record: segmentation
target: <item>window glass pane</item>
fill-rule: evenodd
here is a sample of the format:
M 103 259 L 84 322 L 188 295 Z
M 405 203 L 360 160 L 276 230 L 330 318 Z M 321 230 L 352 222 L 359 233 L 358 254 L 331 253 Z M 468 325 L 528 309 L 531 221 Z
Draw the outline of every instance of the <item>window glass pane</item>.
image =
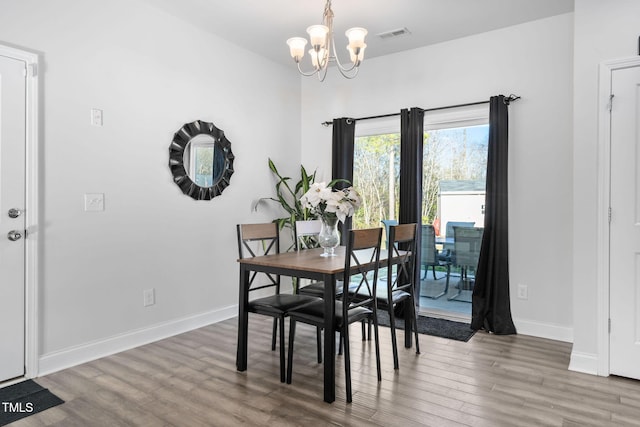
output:
M 472 221 L 481 226 L 484 222 L 484 199 L 486 174 L 488 139 L 488 125 L 471 126 L 425 131 L 423 154 L 423 198 L 422 215 L 423 223 L 434 224 L 437 235 L 446 235 L 445 229 L 440 231 L 438 221 L 444 225 L 447 221 Z
M 354 186 L 362 197 L 363 202 L 361 207 L 354 216 L 353 223 L 353 228 L 369 228 L 382 226 L 381 219 L 397 219 L 399 203 L 399 173 L 400 151 L 400 135 L 396 133 L 385 134 L 359 137 L 355 138 L 354 159 Z

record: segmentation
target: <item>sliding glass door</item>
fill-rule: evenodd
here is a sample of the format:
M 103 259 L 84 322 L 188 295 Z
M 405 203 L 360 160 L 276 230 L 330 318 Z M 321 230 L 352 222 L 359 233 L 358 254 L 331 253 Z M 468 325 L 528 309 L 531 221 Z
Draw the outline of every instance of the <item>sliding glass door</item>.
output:
M 453 111 L 425 113 L 422 186 L 422 231 L 423 241 L 420 278 L 420 311 L 453 317 L 469 318 L 471 311 L 471 282 L 476 268 L 461 268 L 456 262 L 453 237 L 453 226 L 483 227 L 484 217 L 488 137 L 488 108 L 483 106 Z M 362 195 L 363 205 L 354 218 L 353 228 L 378 227 L 397 222 L 399 209 L 400 145 L 399 117 L 373 123 L 357 122 L 354 155 L 354 185 Z M 424 247 L 431 226 L 435 248 Z

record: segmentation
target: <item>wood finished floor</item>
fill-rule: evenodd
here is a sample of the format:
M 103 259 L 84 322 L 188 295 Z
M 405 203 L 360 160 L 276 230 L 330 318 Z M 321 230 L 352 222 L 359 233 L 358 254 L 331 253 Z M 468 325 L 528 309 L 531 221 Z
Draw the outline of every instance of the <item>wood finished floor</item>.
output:
M 250 315 L 249 368 L 244 374 L 235 370 L 236 318 L 39 378 L 37 382 L 65 400 L 64 404 L 16 422 L 11 426 L 189 426 L 313 426 L 336 425 L 361 426 L 579 426 L 640 425 L 640 381 L 614 377 L 605 378 L 567 371 L 571 344 L 525 336 L 497 336 L 479 332 L 468 343 L 420 335 L 421 354 L 399 347 L 400 369 L 394 373 L 389 328 L 381 328 L 382 383 L 377 383 L 372 342 L 362 342 L 357 324 L 352 333 L 353 404 L 345 403 L 342 355 L 337 358 L 337 395 L 334 404 L 323 403 L 322 367 L 315 362 L 315 330 L 301 325 L 297 327 L 293 385 L 279 383 L 278 352 L 270 351 L 270 320 Z M 399 331 L 399 343 L 404 333 Z

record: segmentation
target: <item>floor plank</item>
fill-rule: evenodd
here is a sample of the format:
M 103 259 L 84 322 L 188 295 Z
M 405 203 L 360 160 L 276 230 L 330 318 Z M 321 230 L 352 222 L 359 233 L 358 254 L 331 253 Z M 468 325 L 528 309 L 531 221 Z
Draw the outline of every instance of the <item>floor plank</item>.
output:
M 400 370 L 393 370 L 389 328 L 380 328 L 383 381 L 376 382 L 373 342 L 362 341 L 358 325 L 351 334 L 353 404 L 345 401 L 343 359 L 338 355 L 336 365 L 336 403 L 323 403 L 323 367 L 316 362 L 315 329 L 299 326 L 296 336 L 293 384 L 287 385 L 279 382 L 278 351 L 270 351 L 271 321 L 259 316 L 250 316 L 249 359 L 247 372 L 236 372 L 235 365 L 237 319 L 232 319 L 55 373 L 38 379 L 39 383 L 65 400 L 64 404 L 11 424 L 18 427 L 67 426 L 272 426 L 477 426 L 640 426 L 640 381 L 616 377 L 603 378 L 568 371 L 571 344 L 525 336 L 500 336 L 479 332 L 467 343 L 424 335 L 420 336 L 421 355 L 416 355 L 414 349 L 399 348 Z M 398 331 L 398 342 L 403 343 L 403 331 Z

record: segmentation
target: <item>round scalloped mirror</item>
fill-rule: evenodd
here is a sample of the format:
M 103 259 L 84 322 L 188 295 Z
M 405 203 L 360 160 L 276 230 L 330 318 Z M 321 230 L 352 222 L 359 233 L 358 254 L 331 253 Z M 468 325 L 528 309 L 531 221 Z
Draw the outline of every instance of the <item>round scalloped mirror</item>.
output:
M 184 125 L 181 129 L 176 132 L 169 148 L 169 165 L 175 182 L 185 194 L 197 200 L 209 200 L 221 194 L 224 189 L 229 185 L 231 176 L 234 172 L 233 167 L 234 156 L 231 150 L 230 143 L 223 132 L 211 123 L 198 120 Z

